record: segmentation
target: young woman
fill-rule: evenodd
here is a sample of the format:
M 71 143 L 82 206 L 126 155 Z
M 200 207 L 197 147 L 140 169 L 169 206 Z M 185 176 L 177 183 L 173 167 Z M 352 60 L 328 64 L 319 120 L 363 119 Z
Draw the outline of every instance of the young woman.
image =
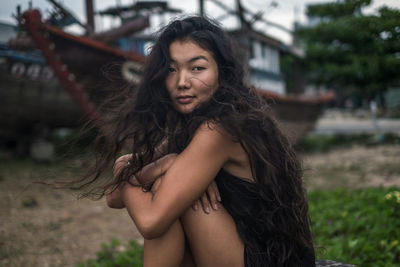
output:
M 159 35 L 147 59 L 141 83 L 134 96 L 128 97 L 116 116 L 111 118 L 104 126 L 97 140 L 103 151 L 103 159 L 117 158 L 117 154 L 129 144 L 129 154 L 118 158 L 114 167 L 114 180 L 105 187 L 108 206 L 115 208 L 126 208 L 136 226 L 144 238 L 144 266 L 315 266 L 313 245 L 309 227 L 308 209 L 302 185 L 302 169 L 293 149 L 269 116 L 265 103 L 256 95 L 255 91 L 244 84 L 242 67 L 234 53 L 230 40 L 219 26 L 202 17 L 189 17 L 170 23 Z M 190 208 L 199 198 L 203 199 L 205 212 Z M 105 164 L 98 163 L 98 174 L 103 171 Z

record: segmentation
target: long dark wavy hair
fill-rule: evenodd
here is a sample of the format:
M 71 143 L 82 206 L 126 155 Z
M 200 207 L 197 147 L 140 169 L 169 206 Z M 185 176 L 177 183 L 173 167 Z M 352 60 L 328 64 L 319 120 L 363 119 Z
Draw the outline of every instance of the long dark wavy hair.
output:
M 265 102 L 256 94 L 255 90 L 245 84 L 243 67 L 234 52 L 232 42 L 228 36 L 216 23 L 202 17 L 193 16 L 174 21 L 160 31 L 149 54 L 143 70 L 142 80 L 135 92 L 125 95 L 125 103 L 118 103 L 116 111 L 108 114 L 100 124 L 99 133 L 94 143 L 99 153 L 95 168 L 82 179 L 77 187 L 82 188 L 93 184 L 110 166 L 123 151 L 136 155 L 125 169 L 114 180 L 110 179 L 100 190 L 103 196 L 107 188 L 114 188 L 127 181 L 130 176 L 136 173 L 153 160 L 159 147 L 164 143 L 168 142 L 168 147 L 164 153 L 179 153 L 185 149 L 197 128 L 204 122 L 212 123 L 221 127 L 241 144 L 250 159 L 253 177 L 258 185 L 260 198 L 266 201 L 274 201 L 278 207 L 274 212 L 272 227 L 278 237 L 279 244 L 273 248 L 266 247 L 266 254 L 270 257 L 269 262 L 257 262 L 263 266 L 301 266 L 305 249 L 313 253 L 313 245 L 310 235 L 308 209 L 302 183 L 302 167 L 291 145 L 268 114 L 269 110 Z M 176 40 L 190 40 L 211 53 L 218 65 L 219 77 L 219 87 L 211 99 L 190 114 L 180 114 L 173 107 L 165 83 L 170 65 L 169 45 Z

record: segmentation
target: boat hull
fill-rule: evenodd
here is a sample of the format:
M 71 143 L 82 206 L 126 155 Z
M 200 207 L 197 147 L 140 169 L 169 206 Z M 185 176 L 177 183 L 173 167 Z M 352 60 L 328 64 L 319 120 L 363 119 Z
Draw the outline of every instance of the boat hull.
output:
M 36 10 L 31 10 L 24 13 L 26 26 L 35 43 L 42 53 L 48 65 L 53 71 L 59 83 L 32 83 L 8 77 L 6 82 L 13 85 L 10 93 L 15 95 L 14 100 L 7 112 L 12 112 L 12 107 L 25 106 L 27 111 L 17 115 L 19 122 L 7 122 L 13 127 L 28 127 L 25 125 L 33 125 L 35 120 L 51 128 L 60 127 L 71 127 L 79 124 L 78 118 L 88 116 L 95 120 L 100 115 L 97 108 L 107 95 L 107 84 L 114 83 L 114 87 L 130 83 L 133 88 L 140 78 L 142 66 L 145 60 L 143 56 L 133 53 L 127 53 L 94 40 L 69 34 L 55 27 L 42 23 L 40 13 Z M 312 129 L 325 104 L 329 102 L 333 97 L 332 95 L 311 99 L 302 99 L 298 97 L 290 97 L 278 95 L 259 89 L 259 94 L 271 104 L 271 115 L 275 117 L 280 127 L 293 143 L 297 143 Z M 21 96 L 25 93 L 31 95 L 28 101 L 29 97 Z M 29 87 L 36 88 L 32 91 Z M 27 99 L 26 104 L 23 99 Z M 5 116 L 1 115 L 3 120 Z

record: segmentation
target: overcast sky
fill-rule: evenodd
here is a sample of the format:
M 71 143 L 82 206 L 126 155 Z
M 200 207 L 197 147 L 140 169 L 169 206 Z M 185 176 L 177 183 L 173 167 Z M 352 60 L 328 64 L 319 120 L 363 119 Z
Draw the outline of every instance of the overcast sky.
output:
M 288 29 L 292 29 L 294 20 L 302 22 L 306 22 L 306 17 L 304 13 L 306 9 L 306 5 L 312 3 L 332 2 L 332 0 L 275 0 L 277 1 L 267 0 L 242 0 L 242 5 L 255 12 L 264 11 L 263 18 L 283 26 Z M 1 0 L 0 7 L 0 21 L 13 23 L 15 22 L 11 15 L 16 12 L 16 7 L 19 3 L 24 11 L 27 9 L 29 0 Z M 168 0 L 170 7 L 182 9 L 185 13 L 194 14 L 198 11 L 198 0 Z M 86 21 L 85 17 L 84 0 L 62 0 L 60 1 L 82 21 Z M 291 40 L 290 35 L 274 27 L 259 23 L 255 27 L 287 43 Z M 114 6 L 118 3 L 122 5 L 132 4 L 135 0 L 94 0 L 95 10 L 102 10 L 110 6 Z M 225 13 L 224 10 L 215 5 L 211 0 L 204 0 L 205 4 L 205 11 L 209 17 L 218 18 Z M 366 12 L 374 12 L 378 8 L 384 5 L 394 8 L 400 8 L 400 0 L 374 0 L 372 7 Z M 96 20 L 96 25 L 97 29 L 101 30 L 118 25 L 118 21 L 102 20 L 98 17 Z M 49 12 L 51 5 L 45 0 L 32 0 L 33 7 L 38 8 L 44 13 Z M 220 21 L 225 27 L 230 28 L 237 26 L 237 20 L 232 17 L 228 17 Z M 235 0 L 218 0 L 228 6 L 235 8 Z M 154 28 L 163 21 L 157 20 L 152 20 Z M 272 5 L 274 1 L 276 5 Z

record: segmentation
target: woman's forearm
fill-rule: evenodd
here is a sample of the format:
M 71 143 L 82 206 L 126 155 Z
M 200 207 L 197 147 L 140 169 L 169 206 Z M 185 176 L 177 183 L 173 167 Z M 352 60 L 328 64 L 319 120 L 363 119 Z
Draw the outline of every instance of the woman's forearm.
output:
M 165 174 L 165 173 L 170 167 L 176 158 L 177 154 L 169 154 L 145 166 L 135 177 L 139 183 L 145 187 L 150 185 L 158 178 Z
M 134 179 L 141 184 L 144 189 L 150 190 L 152 185 L 156 179 L 164 175 L 171 165 L 176 158 L 177 154 L 169 154 L 145 166 L 136 176 L 130 179 Z M 118 209 L 126 207 L 121 198 L 121 192 L 124 186 L 130 186 L 129 184 L 125 183 L 117 187 L 119 188 L 110 188 L 109 192 L 106 193 L 106 197 L 107 205 L 111 208 L 116 208 Z M 121 170 L 128 165 L 131 159 L 131 155 L 126 155 L 119 158 L 116 162 L 114 168 L 114 177 L 118 175 Z
M 158 233 L 154 233 L 154 229 L 153 225 L 157 218 L 153 218 L 159 214 L 153 211 L 153 192 L 143 192 L 140 188 L 127 185 L 121 191 L 121 199 L 126 207 L 126 209 L 136 226 L 138 230 L 145 239 L 151 239 L 159 235 Z

